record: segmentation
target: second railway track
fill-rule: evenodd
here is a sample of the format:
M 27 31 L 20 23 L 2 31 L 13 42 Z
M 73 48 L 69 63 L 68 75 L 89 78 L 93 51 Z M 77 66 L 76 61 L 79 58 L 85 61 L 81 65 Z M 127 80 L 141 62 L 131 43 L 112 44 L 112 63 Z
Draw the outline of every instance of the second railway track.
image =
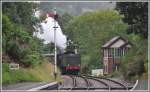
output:
M 104 78 L 100 78 L 89 76 L 73 75 L 64 75 L 64 81 L 60 87 L 59 86 L 59 90 L 128 90 L 128 87 L 124 85 L 124 84 L 114 80 Z M 66 77 L 67 79 L 67 80 L 65 79 Z

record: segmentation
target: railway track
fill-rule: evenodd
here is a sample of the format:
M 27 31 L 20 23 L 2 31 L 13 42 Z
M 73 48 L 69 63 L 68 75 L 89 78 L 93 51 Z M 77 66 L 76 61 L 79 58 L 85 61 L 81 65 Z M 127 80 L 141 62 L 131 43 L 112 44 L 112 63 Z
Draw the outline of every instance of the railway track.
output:
M 69 78 L 70 76 L 70 78 L 67 82 L 68 84 L 70 80 L 71 81 L 70 84 L 72 86 L 67 87 L 65 82 L 63 83 L 62 84 L 58 89 L 59 90 L 128 90 L 128 86 L 127 88 L 124 84 L 117 81 L 105 78 L 99 78 L 91 76 L 75 75 L 66 75 L 64 76 Z
M 120 81 L 110 79 L 106 78 L 102 78 L 90 76 L 82 75 L 64 75 L 61 77 L 65 80 L 61 83 L 56 82 L 44 85 L 34 88 L 30 89 L 31 91 L 38 90 L 106 90 L 106 91 L 110 90 L 108 91 L 113 90 L 128 90 L 134 87 L 130 85 L 131 86 L 124 85 L 127 84 L 128 84 L 128 82 L 124 83 Z
M 69 80 L 64 79 L 64 83 L 63 81 L 62 85 L 59 85 L 61 86 L 57 89 L 60 90 L 88 90 L 89 86 L 90 86 L 89 81 L 85 78 L 81 76 L 68 75 L 63 78 L 71 77 L 67 79 Z M 70 82 L 70 86 L 67 86 L 69 82 Z M 70 79 L 71 79 L 71 80 L 70 81 Z
M 99 82 L 103 83 L 104 84 L 108 87 L 109 90 L 128 90 L 128 88 L 123 84 L 117 81 L 115 81 L 110 79 L 104 78 L 100 78 L 91 76 L 87 76 L 85 77 L 90 78 L 98 81 Z
M 73 86 L 72 90 L 88 90 L 91 84 L 89 82 L 85 77 L 81 76 L 72 76 L 72 77 L 74 81 L 74 88 Z

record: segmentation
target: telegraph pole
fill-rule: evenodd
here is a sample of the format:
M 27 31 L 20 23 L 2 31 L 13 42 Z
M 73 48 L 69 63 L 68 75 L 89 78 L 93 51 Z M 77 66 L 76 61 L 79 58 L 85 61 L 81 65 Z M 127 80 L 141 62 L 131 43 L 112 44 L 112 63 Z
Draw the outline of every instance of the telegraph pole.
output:
M 56 25 L 56 18 L 55 20 L 56 12 L 56 7 L 54 10 L 54 28 L 53 26 L 54 30 L 54 42 L 55 48 L 54 49 L 55 53 L 54 62 L 54 75 L 56 81 L 57 75 L 57 49 L 56 45 L 57 37 L 56 30 L 58 27 Z

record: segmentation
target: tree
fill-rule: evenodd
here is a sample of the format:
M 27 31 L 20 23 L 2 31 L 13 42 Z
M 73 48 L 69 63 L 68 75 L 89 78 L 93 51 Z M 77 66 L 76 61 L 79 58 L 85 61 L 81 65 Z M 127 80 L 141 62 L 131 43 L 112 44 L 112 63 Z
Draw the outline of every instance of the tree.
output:
M 37 8 L 37 4 L 34 3 L 22 2 L 23 3 L 19 2 L 21 3 L 15 2 L 10 2 L 12 3 L 6 2 L 1 3 L 3 4 L 2 9 L 2 13 L 9 17 L 10 19 L 10 20 L 19 25 L 22 25 L 26 27 L 27 28 L 29 29 L 27 30 L 32 36 L 32 34 L 35 30 L 33 26 L 37 26 L 37 25 L 39 21 L 33 16 L 34 14 L 34 12 Z
M 99 11 L 88 13 L 86 13 L 80 16 L 76 17 L 73 18 L 65 28 L 65 33 L 71 40 L 79 45 L 79 49 L 81 56 L 82 67 L 86 69 L 87 67 L 85 66 L 88 66 L 89 70 L 97 68 L 102 68 L 102 59 L 101 46 L 108 40 L 113 37 L 117 35 L 126 36 L 125 33 L 125 31 L 127 27 L 127 25 L 121 21 L 122 16 L 116 11 L 112 10 L 108 10 L 106 11 Z
M 142 75 L 145 71 L 144 63 L 144 59 L 142 57 L 144 56 L 139 54 L 138 55 L 137 51 L 131 50 L 132 51 L 127 53 L 129 54 L 126 54 L 122 60 L 123 60 L 120 65 L 121 65 L 120 70 L 121 68 L 121 73 L 123 74 L 125 79 L 135 79 L 137 75 L 138 77 L 142 76 Z
M 130 33 L 128 34 L 133 33 L 140 34 L 145 38 L 147 39 L 148 37 L 148 3 L 146 2 L 118 2 L 116 6 L 116 9 L 121 13 L 119 14 L 123 14 L 124 16 L 123 20 L 126 24 L 127 22 L 129 26 L 130 25 L 127 31 L 127 33 Z
M 54 51 L 54 43 L 49 43 L 47 44 L 43 44 L 43 52 L 41 53 L 53 53 Z
M 71 21 L 73 18 L 73 16 L 66 12 L 67 13 L 65 13 L 61 16 L 59 16 L 58 21 L 62 29 L 64 30 L 64 26 L 65 28 L 68 24 L 70 20 Z
M 35 37 L 33 37 L 32 33 L 36 31 L 33 28 L 34 23 L 36 26 L 37 22 L 33 19 L 33 13 L 34 13 L 33 9 L 35 9 L 34 4 L 32 3 L 23 3 L 11 2 L 13 3 L 4 2 L 3 5 L 3 9 L 2 22 L 3 20 L 2 27 L 2 31 L 3 39 L 2 37 L 3 42 L 3 46 L 2 44 L 3 50 L 3 56 L 6 56 L 10 58 L 11 59 L 10 62 L 15 62 L 27 67 L 34 66 L 38 64 L 42 61 L 42 58 L 40 54 L 42 49 L 42 45 L 43 45 L 42 41 Z M 2 60 L 7 62 L 7 58 L 5 59 Z
M 148 70 L 145 65 L 146 63 L 147 65 L 148 59 L 148 44 L 147 39 L 144 38 L 139 35 L 135 34 L 131 34 L 128 36 L 130 40 L 133 44 L 133 46 L 130 50 L 125 53 L 125 56 L 122 57 L 120 67 L 120 73 L 123 74 L 125 79 L 135 79 L 141 76 L 142 76 L 143 73 L 147 73 L 147 69 Z

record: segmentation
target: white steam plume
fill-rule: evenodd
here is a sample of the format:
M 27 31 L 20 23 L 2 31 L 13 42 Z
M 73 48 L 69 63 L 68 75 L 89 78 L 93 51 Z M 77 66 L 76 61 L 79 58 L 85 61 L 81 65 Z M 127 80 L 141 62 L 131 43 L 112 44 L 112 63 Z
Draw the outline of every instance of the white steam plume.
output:
M 38 38 L 43 39 L 44 39 L 44 43 L 47 44 L 48 43 L 52 43 L 50 42 L 54 43 L 54 27 L 53 29 L 54 25 L 54 19 L 51 17 L 47 17 L 44 23 L 43 21 L 41 24 L 42 30 L 43 28 L 43 33 L 38 32 L 33 34 L 36 35 Z M 56 45 L 61 49 L 65 49 L 66 48 L 66 44 L 67 40 L 65 35 L 63 34 L 61 29 L 60 26 L 56 20 L 56 25 L 58 28 L 56 30 Z

